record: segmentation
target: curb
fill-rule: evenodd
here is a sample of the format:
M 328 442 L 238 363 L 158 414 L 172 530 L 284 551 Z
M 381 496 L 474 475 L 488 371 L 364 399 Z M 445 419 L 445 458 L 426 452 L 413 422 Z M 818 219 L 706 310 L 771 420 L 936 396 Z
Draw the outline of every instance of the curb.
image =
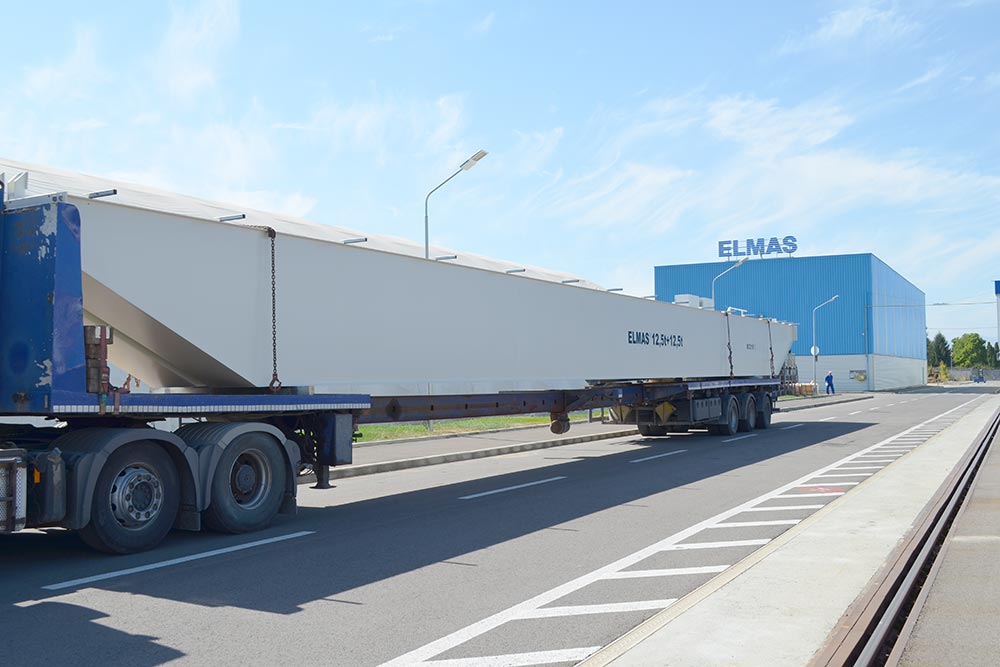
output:
M 448 453 L 429 456 L 373 463 L 334 467 L 330 469 L 330 480 L 346 478 L 441 464 L 452 462 L 482 458 L 533 450 L 638 435 L 638 429 L 628 429 L 590 435 L 523 443 L 469 451 Z M 315 482 L 315 475 L 310 473 L 297 478 L 298 484 Z
M 778 412 L 789 412 L 808 409 L 830 405 L 834 405 L 866 400 L 874 398 L 872 395 L 863 395 L 865 396 L 845 397 L 841 399 L 832 399 L 818 403 L 814 403 L 807 405 L 784 407 L 779 407 Z

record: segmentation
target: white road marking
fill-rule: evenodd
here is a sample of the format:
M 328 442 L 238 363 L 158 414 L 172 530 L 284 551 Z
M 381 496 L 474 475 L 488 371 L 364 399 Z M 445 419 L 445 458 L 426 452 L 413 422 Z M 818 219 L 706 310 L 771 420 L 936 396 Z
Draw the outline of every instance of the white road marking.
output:
M 825 479 L 828 478 L 858 477 L 865 477 L 870 476 L 874 473 L 851 473 L 849 474 L 824 474 L 818 477 Z
M 833 482 L 829 483 L 821 482 L 814 482 L 801 485 L 796 488 L 810 488 L 826 486 L 852 486 L 860 484 L 860 482 Z M 827 475 L 819 475 L 810 479 L 814 479 L 827 477 Z
M 856 467 L 845 467 L 837 468 L 836 471 L 851 470 L 868 470 L 872 469 L 877 470 L 881 470 L 885 466 L 860 466 Z
M 831 416 L 819 420 L 817 421 L 823 422 L 835 419 L 838 418 L 835 416 Z
M 791 482 L 700 522 L 620 559 L 490 616 L 417 648 L 383 664 L 382 667 L 400 667 L 417 664 L 443 664 L 428 662 L 434 657 L 484 634 L 522 616 L 527 612 L 545 606 L 610 575 L 632 566 L 661 551 L 718 548 L 722 546 L 761 546 L 771 540 L 749 540 L 738 542 L 679 544 L 707 527 L 724 521 L 772 499 L 840 496 L 845 492 L 802 493 L 786 494 L 790 490 L 802 486 L 804 482 L 824 472 L 853 461 L 859 454 L 853 454 Z M 922 427 L 983 398 L 979 396 L 923 422 L 917 426 Z M 913 427 L 858 452 L 862 454 L 912 432 Z M 580 661 L 596 649 L 573 649 L 580 654 L 559 661 L 563 662 Z M 504 657 L 495 665 L 545 664 L 535 657 L 532 662 L 503 661 Z M 476 667 L 490 663 L 465 663 Z
M 675 451 L 669 452 L 651 456 L 641 458 L 629 461 L 629 463 L 638 463 L 669 456 L 676 454 L 683 453 L 689 450 L 677 450 Z
M 790 425 L 790 426 L 783 427 L 779 430 L 788 430 L 801 427 L 805 425 L 801 423 L 797 423 L 799 424 Z
M 818 492 L 816 493 L 805 493 L 789 494 L 774 496 L 776 498 L 795 498 L 818 497 L 841 496 L 846 492 Z
M 753 521 L 741 522 L 733 522 L 719 523 L 707 528 L 759 527 L 785 525 L 797 525 L 802 520 L 796 519 L 790 519 L 787 520 Z
M 524 667 L 532 665 L 582 661 L 601 648 L 601 646 L 572 649 L 554 650 L 515 654 L 430 661 L 420 664 L 436 667 Z
M 896 403 L 890 403 L 892 404 L 888 404 L 884 407 L 891 407 L 896 405 Z
M 747 512 L 766 512 L 778 510 L 778 511 L 785 510 L 805 510 L 822 509 L 826 505 L 818 504 L 813 505 L 791 505 L 767 507 L 756 507 L 745 510 Z
M 749 434 L 732 438 L 721 441 L 724 443 L 728 443 L 737 441 L 749 438 L 756 437 L 756 434 Z
M 610 613 L 618 613 L 636 611 L 665 609 L 676 601 L 676 599 L 670 599 L 586 605 L 578 605 L 542 608 L 533 610 L 525 614 L 521 619 L 545 618 Z
M 302 531 L 294 533 L 218 549 L 150 564 L 62 582 L 41 587 L 46 590 L 60 590 L 146 571 L 164 568 L 179 564 L 244 550 L 268 544 L 289 540 L 313 534 L 316 531 Z
M 653 577 L 676 576 L 682 576 L 704 574 L 712 574 L 721 573 L 727 569 L 732 565 L 721 565 L 717 566 L 707 566 L 644 570 L 630 570 L 618 572 L 609 575 L 604 579 L 624 579 Z
M 860 410 L 857 410 L 859 411 L 856 411 L 849 413 L 849 416 L 851 416 L 859 414 L 864 411 Z
M 772 540 L 768 538 L 763 539 L 741 540 L 714 542 L 701 542 L 665 545 L 660 551 L 676 551 L 705 549 L 728 548 L 750 546 L 763 546 Z M 703 529 L 711 527 L 711 525 L 706 525 L 701 528 Z
M 567 478 L 564 476 L 555 476 L 557 477 L 548 478 L 540 480 L 493 490 L 459 497 L 460 500 L 468 500 L 510 491 L 534 486 L 560 480 Z
M 869 411 L 874 411 L 878 409 L 877 407 L 872 407 L 874 408 L 870 408 Z

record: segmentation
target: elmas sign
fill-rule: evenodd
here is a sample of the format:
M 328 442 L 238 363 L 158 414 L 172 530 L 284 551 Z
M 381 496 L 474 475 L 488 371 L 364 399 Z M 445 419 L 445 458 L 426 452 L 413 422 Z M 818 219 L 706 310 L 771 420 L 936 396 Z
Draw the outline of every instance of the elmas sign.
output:
M 719 257 L 729 258 L 734 257 L 763 256 L 775 254 L 791 254 L 797 251 L 798 247 L 796 236 L 786 236 L 782 238 L 774 237 L 768 238 L 746 239 L 744 243 L 739 240 L 730 240 L 718 241 L 718 247 Z

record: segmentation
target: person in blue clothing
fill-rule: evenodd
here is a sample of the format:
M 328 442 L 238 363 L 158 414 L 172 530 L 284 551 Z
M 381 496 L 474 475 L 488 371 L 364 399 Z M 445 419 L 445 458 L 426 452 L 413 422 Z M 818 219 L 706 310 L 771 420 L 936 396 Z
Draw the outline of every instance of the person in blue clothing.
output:
M 835 394 L 833 375 L 832 370 L 828 372 L 825 378 L 826 388 L 826 395 Z

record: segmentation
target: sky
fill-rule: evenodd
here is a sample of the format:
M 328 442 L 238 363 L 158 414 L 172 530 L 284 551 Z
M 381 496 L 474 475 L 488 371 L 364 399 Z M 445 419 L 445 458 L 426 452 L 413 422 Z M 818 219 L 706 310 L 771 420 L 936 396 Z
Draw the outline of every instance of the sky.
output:
M 911 2 L 614 2 L 437 0 L 340 2 L 206 0 L 168 3 L 72 2 L 14 3 L 3 10 L 6 93 L 0 101 L 0 156 L 39 163 L 422 242 L 425 195 L 480 148 L 490 155 L 436 192 L 429 200 L 431 243 L 525 264 L 569 272 L 637 296 L 653 294 L 653 266 L 718 260 L 718 240 L 795 235 L 802 255 L 872 252 L 925 292 L 929 303 L 978 303 L 927 308 L 928 335 L 973 332 L 998 340 L 993 283 L 1000 271 L 1000 0 L 915 0 Z

